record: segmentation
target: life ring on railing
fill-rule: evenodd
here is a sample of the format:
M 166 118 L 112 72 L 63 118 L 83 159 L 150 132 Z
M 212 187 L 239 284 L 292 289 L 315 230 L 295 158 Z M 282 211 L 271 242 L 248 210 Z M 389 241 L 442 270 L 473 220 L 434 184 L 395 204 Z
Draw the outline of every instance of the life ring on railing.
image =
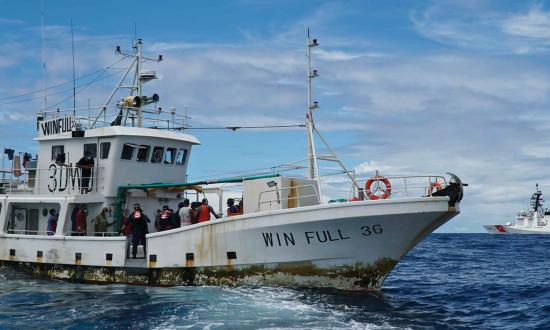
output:
M 439 182 L 435 181 L 436 182 L 430 182 L 429 189 L 429 195 L 431 196 L 435 187 L 436 191 L 436 192 L 442 190 L 442 186 Z
M 391 185 L 390 181 L 386 178 L 382 176 L 375 176 L 366 181 L 365 186 L 365 191 L 367 196 L 370 200 L 374 200 L 385 199 L 389 198 L 391 194 Z M 375 192 L 371 191 L 371 187 L 374 182 L 381 182 L 385 185 L 384 189 L 380 189 L 380 187 L 376 187 Z M 376 191 L 379 191 L 383 192 L 381 196 L 375 194 Z

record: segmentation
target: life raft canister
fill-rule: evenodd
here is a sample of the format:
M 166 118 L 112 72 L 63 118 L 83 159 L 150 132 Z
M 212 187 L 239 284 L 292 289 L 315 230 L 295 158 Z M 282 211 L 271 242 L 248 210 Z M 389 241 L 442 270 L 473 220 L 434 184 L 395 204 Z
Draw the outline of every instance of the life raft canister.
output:
M 367 197 L 371 200 L 388 199 L 391 195 L 391 185 L 390 181 L 386 178 L 382 176 L 375 176 L 367 180 L 365 186 L 365 190 Z M 373 191 L 371 191 L 371 187 L 374 182 L 381 182 L 384 184 L 385 188 L 382 190 L 378 188 L 378 189 L 375 190 L 379 190 L 383 192 L 382 196 L 375 195 Z
M 434 182 L 430 182 L 429 189 L 429 193 L 430 197 L 432 195 L 434 191 L 433 190 L 435 187 L 436 191 L 438 191 L 442 190 L 442 187 L 440 183 L 436 181 Z

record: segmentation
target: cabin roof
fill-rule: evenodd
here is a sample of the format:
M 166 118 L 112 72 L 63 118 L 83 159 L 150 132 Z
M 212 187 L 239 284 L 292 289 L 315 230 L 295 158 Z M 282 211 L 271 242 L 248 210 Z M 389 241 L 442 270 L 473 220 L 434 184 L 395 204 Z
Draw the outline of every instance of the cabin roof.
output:
M 179 132 L 148 128 L 117 126 L 111 126 L 109 127 L 103 127 L 85 130 L 85 138 L 92 137 L 130 136 L 148 137 L 169 139 L 183 141 L 193 144 L 201 144 L 195 136 Z M 73 139 L 71 132 L 42 136 L 33 138 L 37 141 Z

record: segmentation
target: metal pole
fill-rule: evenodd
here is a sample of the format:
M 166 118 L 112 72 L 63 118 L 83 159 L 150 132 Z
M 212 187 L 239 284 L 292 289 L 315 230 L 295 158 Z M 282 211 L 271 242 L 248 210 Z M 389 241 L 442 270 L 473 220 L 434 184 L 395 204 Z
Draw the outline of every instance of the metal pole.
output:
M 312 104 L 312 99 L 311 76 L 311 41 L 310 37 L 309 28 L 308 29 L 307 49 L 307 53 L 308 73 L 307 71 L 308 94 L 307 107 L 308 105 L 307 113 L 306 124 L 308 128 L 308 146 L 307 144 L 308 152 L 308 175 L 311 180 L 315 177 L 314 169 L 313 152 L 312 139 L 313 137 L 311 133 L 312 119 L 312 112 L 311 108 Z
M 139 79 L 139 74 L 141 70 L 142 53 L 142 49 L 141 47 L 142 43 L 142 39 L 138 39 L 137 46 L 137 60 L 136 73 L 138 77 L 138 94 L 140 99 L 142 99 L 142 82 L 140 78 Z M 140 104 L 138 108 L 138 127 L 142 127 L 142 105 Z

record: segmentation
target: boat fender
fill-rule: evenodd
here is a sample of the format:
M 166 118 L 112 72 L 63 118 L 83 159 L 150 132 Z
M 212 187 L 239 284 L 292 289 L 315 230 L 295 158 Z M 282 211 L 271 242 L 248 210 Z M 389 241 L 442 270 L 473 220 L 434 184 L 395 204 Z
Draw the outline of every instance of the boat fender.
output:
M 375 176 L 367 180 L 365 186 L 365 190 L 368 198 L 371 200 L 388 199 L 391 195 L 391 185 L 390 181 L 386 178 L 382 176 Z M 373 191 L 371 191 L 371 187 L 374 182 L 382 182 L 385 186 L 384 190 L 380 190 L 384 193 L 381 196 L 375 195 Z M 378 188 L 375 190 L 379 190 L 380 189 Z

